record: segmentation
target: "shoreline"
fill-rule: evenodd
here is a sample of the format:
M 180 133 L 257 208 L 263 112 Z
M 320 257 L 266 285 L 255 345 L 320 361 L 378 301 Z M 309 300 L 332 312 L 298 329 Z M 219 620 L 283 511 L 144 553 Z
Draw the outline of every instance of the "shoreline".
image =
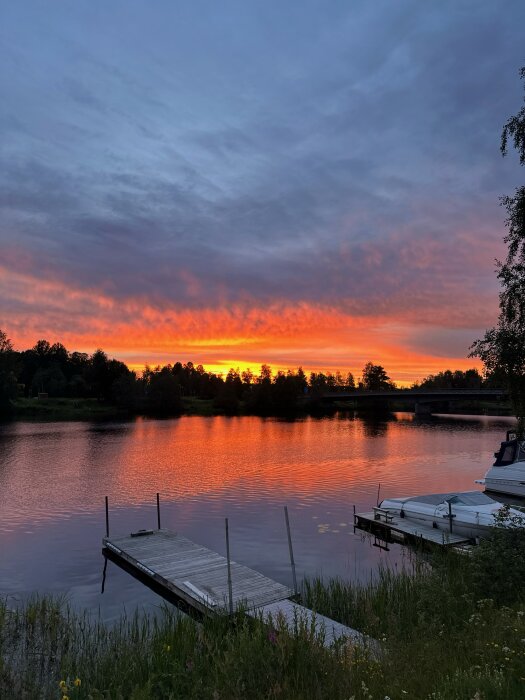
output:
M 137 417 L 156 418 L 174 418 L 182 416 L 200 416 L 204 417 L 225 416 L 257 416 L 267 418 L 295 419 L 310 416 L 323 417 L 346 411 L 357 412 L 349 402 L 335 402 L 331 405 L 303 405 L 294 411 L 284 412 L 257 413 L 249 410 L 242 403 L 237 412 L 228 412 L 214 405 L 213 399 L 182 398 L 182 411 L 177 413 L 135 413 L 112 404 L 101 402 L 96 399 L 49 398 L 44 400 L 21 398 L 14 402 L 11 410 L 3 414 L 0 418 L 1 422 L 12 422 L 25 421 L 29 422 L 104 421 L 132 419 Z M 510 405 L 495 406 L 487 402 L 465 402 L 456 406 L 449 412 L 438 411 L 439 415 L 472 415 L 513 418 Z M 371 416 L 380 419 L 399 412 L 409 412 L 406 405 L 396 405 L 395 401 L 386 411 L 368 410 L 359 410 L 358 415 Z
M 525 627 L 523 559 L 509 578 L 516 551 L 524 551 L 523 530 L 502 528 L 480 544 L 470 557 L 444 551 L 429 561 L 416 557 L 410 570 L 380 569 L 377 579 L 364 584 L 338 578 L 303 579 L 300 592 L 302 603 L 378 641 L 378 647 L 342 640 L 327 647 L 324 635 L 299 618 L 293 631 L 277 618 L 269 625 L 260 618 L 248 618 L 240 609 L 230 618 L 227 614 L 207 615 L 199 623 L 192 617 L 180 616 L 177 609 L 165 604 L 159 616 L 134 614 L 120 616 L 113 626 L 91 619 L 85 611 L 74 612 L 63 600 L 37 594 L 20 606 L 10 608 L 0 599 L 0 692 L 1 696 L 86 698 L 131 697 L 142 698 L 175 697 L 243 700 L 265 698 L 336 700 L 379 698 L 445 700 L 522 698 L 525 684 Z

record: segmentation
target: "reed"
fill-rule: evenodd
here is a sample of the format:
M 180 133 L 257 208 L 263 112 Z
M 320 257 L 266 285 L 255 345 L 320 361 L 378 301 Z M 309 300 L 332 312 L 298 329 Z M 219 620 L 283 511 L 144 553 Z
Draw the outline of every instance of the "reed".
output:
M 495 597 L 483 597 L 477 558 L 449 553 L 441 555 L 430 564 L 417 559 L 409 570 L 394 571 L 383 568 L 367 584 L 354 584 L 339 580 L 308 580 L 303 583 L 303 601 L 317 611 L 361 630 L 380 641 L 380 653 L 341 644 L 326 650 L 321 636 L 299 618 L 294 634 L 288 634 L 277 619 L 271 628 L 238 612 L 233 619 L 219 616 L 197 623 L 166 606 L 155 616 L 140 614 L 121 618 L 111 626 L 89 615 L 73 611 L 63 600 L 36 597 L 13 609 L 8 601 L 0 602 L 0 697 L 41 699 L 84 698 L 101 699 L 194 698 L 216 700 L 271 698 L 309 698 L 337 700 L 430 699 L 435 700 L 517 698 L 525 697 L 525 609 L 523 593 L 518 587 L 514 600 L 503 603 Z

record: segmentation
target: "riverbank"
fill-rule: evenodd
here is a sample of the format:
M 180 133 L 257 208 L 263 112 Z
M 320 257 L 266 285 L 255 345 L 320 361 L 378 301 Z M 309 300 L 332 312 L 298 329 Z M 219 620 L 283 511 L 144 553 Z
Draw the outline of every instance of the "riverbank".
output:
M 19 398 L 12 402 L 12 408 L 4 413 L 5 419 L 31 421 L 58 421 L 115 420 L 133 417 L 135 414 L 126 409 L 90 398 L 81 399 L 65 398 L 48 398 L 44 399 L 30 398 Z M 208 400 L 192 398 L 183 398 L 182 403 L 182 412 L 174 415 L 191 415 L 206 416 L 223 415 L 226 413 L 214 407 L 212 400 Z
M 480 545 L 471 557 L 443 551 L 432 563 L 415 561 L 411 572 L 381 570 L 373 583 L 359 586 L 337 580 L 304 582 L 302 595 L 306 604 L 379 640 L 382 653 L 341 644 L 329 650 L 322 645 L 322 640 L 298 621 L 296 633 L 288 634 L 276 620 L 272 630 L 239 614 L 233 621 L 225 617 L 204 620 L 202 626 L 167 609 L 158 617 L 136 616 L 130 619 L 121 618 L 112 628 L 47 598 L 36 599 L 12 611 L 6 602 L 0 602 L 0 696 L 26 698 L 136 698 L 208 698 L 212 700 L 240 700 L 260 698 L 354 700 L 488 700 L 522 698 L 525 691 L 525 533 L 511 529 Z
M 111 404 L 93 399 L 50 398 L 42 400 L 35 398 L 20 398 L 12 402 L 12 409 L 4 414 L 6 419 L 33 421 L 117 420 L 133 416 L 129 411 Z M 260 413 L 250 411 L 248 406 L 240 401 L 236 411 L 226 410 L 216 405 L 213 400 L 183 397 L 180 415 L 212 416 L 221 415 L 260 415 Z M 496 408 L 492 402 L 463 402 L 454 406 L 453 414 L 512 416 L 511 405 L 499 404 Z M 332 414 L 338 411 L 356 410 L 351 402 L 334 402 L 328 405 L 303 403 L 295 411 L 284 413 L 274 413 L 275 417 L 297 417 L 311 414 L 315 415 Z M 400 412 L 407 411 L 407 405 L 402 403 L 394 404 L 390 407 L 390 412 Z M 361 409 L 364 414 L 372 412 Z
M 17 420 L 41 421 L 108 420 L 126 417 L 129 413 L 113 405 L 100 402 L 96 399 L 82 399 L 54 398 L 42 400 L 34 398 L 20 398 L 13 402 L 12 410 L 6 413 L 6 417 Z

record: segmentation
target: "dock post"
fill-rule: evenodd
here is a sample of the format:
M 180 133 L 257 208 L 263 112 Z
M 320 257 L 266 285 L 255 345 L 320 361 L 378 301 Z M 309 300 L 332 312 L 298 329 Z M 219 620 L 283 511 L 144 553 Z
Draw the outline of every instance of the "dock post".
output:
M 228 518 L 225 518 L 226 543 L 227 561 L 228 588 L 229 596 L 229 611 L 231 616 L 233 613 L 233 594 L 232 590 L 231 567 L 230 556 L 229 535 L 229 531 Z
M 297 596 L 298 592 L 296 573 L 294 557 L 293 552 L 292 542 L 290 528 L 288 511 L 287 506 L 284 506 L 285 517 L 287 532 L 288 541 L 293 580 L 294 592 Z
M 106 537 L 109 537 L 109 511 L 108 502 L 108 498 L 106 495 L 105 500 L 105 508 L 106 528 Z
M 379 483 L 378 486 L 377 497 L 376 506 L 379 507 L 379 502 L 381 483 Z
M 101 594 L 104 594 L 107 571 L 107 564 L 108 560 L 106 556 L 104 558 L 104 564 L 102 581 L 101 586 Z
M 356 507 L 354 503 L 353 508 L 353 518 L 354 528 L 356 525 Z
M 449 519 L 449 526 L 450 534 L 452 534 L 453 530 L 453 523 L 452 506 L 451 501 L 448 501 Z
M 156 495 L 157 511 L 157 518 L 158 530 L 162 529 L 161 528 L 160 511 L 160 506 L 159 495 L 158 491 Z

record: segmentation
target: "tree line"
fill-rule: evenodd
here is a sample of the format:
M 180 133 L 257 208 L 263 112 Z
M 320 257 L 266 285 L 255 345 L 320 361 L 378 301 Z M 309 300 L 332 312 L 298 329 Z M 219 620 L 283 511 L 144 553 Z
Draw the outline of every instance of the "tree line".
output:
M 471 347 L 471 356 L 479 357 L 483 361 L 486 372 L 501 377 L 502 385 L 507 387 L 515 414 L 518 419 L 517 433 L 520 438 L 525 438 L 525 184 L 517 186 L 513 194 L 500 198 L 500 203 L 506 211 L 507 217 L 505 221 L 507 232 L 503 240 L 507 246 L 507 255 L 504 261 L 497 261 L 497 274 L 501 287 L 499 298 L 500 311 L 497 323 L 493 328 L 487 330 L 483 338 L 476 340 Z M 509 141 L 517 152 L 521 166 L 525 166 L 525 65 L 520 70 L 520 75 L 524 82 L 524 98 L 522 108 L 507 120 L 502 129 L 500 148 L 502 156 L 507 156 Z
M 232 368 L 225 374 L 207 371 L 201 364 L 175 362 L 164 366 L 147 367 L 139 374 L 130 370 L 124 362 L 110 358 L 101 348 L 91 354 L 75 351 L 71 352 L 62 344 L 40 340 L 30 349 L 17 351 L 5 333 L 0 329 L 0 406 L 5 410 L 19 397 L 36 397 L 94 399 L 114 405 L 131 413 L 176 414 L 184 410 L 184 400 L 198 399 L 212 401 L 214 409 L 226 413 L 237 413 L 242 405 L 244 411 L 261 414 L 288 413 L 298 409 L 305 396 L 312 400 L 320 399 L 325 393 L 350 392 L 355 390 L 388 391 L 396 388 L 383 366 L 370 362 L 366 363 L 357 382 L 351 372 L 311 372 L 307 375 L 301 367 L 295 370 L 273 372 L 269 365 L 263 363 L 258 373 Z M 423 388 L 478 388 L 487 384 L 477 370 L 472 369 L 465 372 L 448 370 L 429 376 L 413 386 Z

